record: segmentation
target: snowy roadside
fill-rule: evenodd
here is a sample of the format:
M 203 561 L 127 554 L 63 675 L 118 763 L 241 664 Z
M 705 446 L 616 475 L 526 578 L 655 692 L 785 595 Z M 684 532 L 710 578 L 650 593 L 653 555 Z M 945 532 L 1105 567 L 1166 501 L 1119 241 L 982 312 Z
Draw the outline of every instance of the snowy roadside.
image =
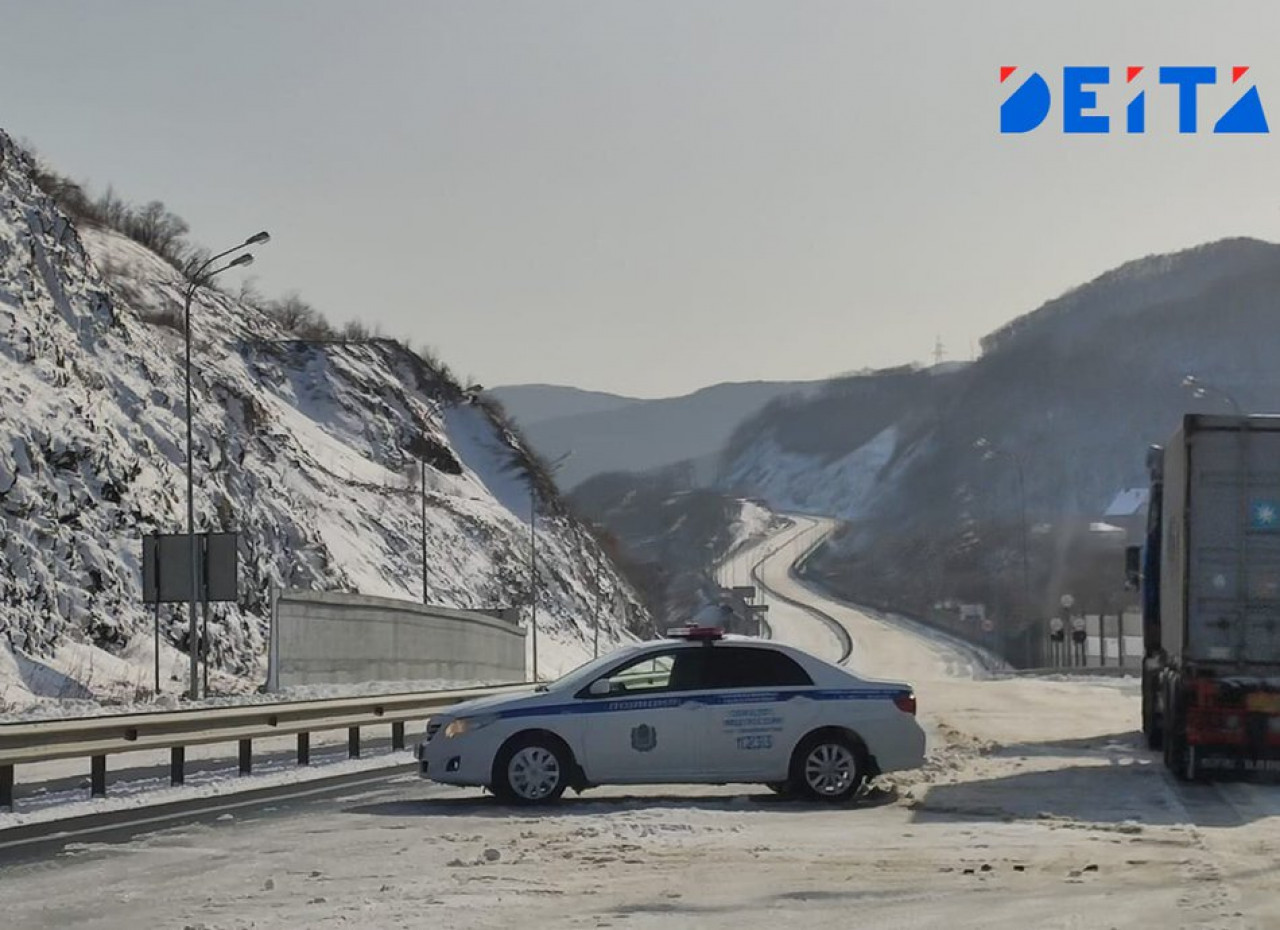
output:
M 785 567 L 808 545 L 814 522 L 811 518 L 770 516 L 768 520 L 760 521 L 763 535 L 743 539 L 737 549 L 721 563 L 717 573 L 720 583 L 729 586 L 737 584 L 752 584 L 758 586 L 757 597 L 770 608 L 765 619 L 773 639 L 802 649 L 832 661 L 837 661 L 844 650 L 841 637 L 828 625 L 794 604 L 770 598 L 769 573 Z M 757 580 L 757 572 L 765 573 L 762 586 Z
M 109 799 L 85 800 L 88 789 L 88 760 L 76 758 L 18 765 L 17 807 L 14 813 L 0 813 L 0 829 L 29 822 L 32 817 L 48 820 L 76 817 L 88 813 L 163 804 L 176 800 L 226 794 L 344 774 L 408 761 L 405 753 L 367 755 L 377 744 L 390 744 L 386 735 L 365 737 L 366 759 L 346 760 L 347 732 L 343 730 L 312 733 L 312 767 L 296 767 L 294 737 L 271 737 L 254 741 L 254 777 L 239 777 L 236 742 L 193 745 L 186 748 L 187 784 L 179 788 L 169 787 L 168 750 L 148 750 L 110 755 Z M 76 702 L 80 718 L 247 705 L 265 705 L 358 696 L 466 689 L 507 683 L 435 680 L 355 684 L 295 686 L 276 693 L 221 696 L 195 702 L 169 700 L 139 705 L 109 707 L 86 702 Z M 0 725 L 71 718 L 64 705 L 38 704 L 19 714 L 0 719 Z M 408 736 L 413 739 L 425 721 L 410 724 Z
M 1138 699 L 1133 679 L 988 677 L 972 657 L 910 629 L 821 598 L 788 577 L 786 544 L 761 569 L 783 592 L 831 614 L 857 639 L 859 669 L 914 682 L 931 749 L 925 768 L 884 777 L 881 791 L 860 805 L 831 807 L 781 800 L 757 786 L 599 789 L 540 810 L 508 809 L 475 790 L 432 789 L 405 774 L 357 787 L 286 817 L 234 816 L 212 823 L 150 828 L 119 846 L 75 845 L 65 856 L 4 872 L 2 880 L 23 891 L 5 914 L 15 928 L 181 926 L 283 930 L 294 926 L 391 928 L 431 923 L 457 930 L 626 926 L 635 930 L 692 927 L 708 930 L 769 930 L 788 923 L 818 930 L 866 926 L 897 930 L 939 927 L 992 929 L 1179 926 L 1239 930 L 1280 926 L 1279 804 L 1265 789 L 1185 787 L 1173 784 L 1136 734 Z M 830 634 L 810 616 L 778 607 L 779 636 L 818 637 Z
M 351 697 L 463 689 L 515 683 L 511 682 L 431 679 L 427 680 L 370 682 L 354 684 L 322 684 L 290 687 L 274 692 L 252 692 L 214 696 L 190 702 L 176 693 L 166 693 L 154 700 L 133 703 L 103 704 L 91 701 L 42 699 L 0 715 L 0 724 L 46 720 L 164 712 L 178 710 L 195 710 L 220 707 L 273 704 Z
M 90 815 L 126 810 L 137 810 L 176 802 L 215 797 L 229 797 L 248 791 L 329 780 L 336 777 L 364 772 L 399 769 L 414 761 L 410 751 L 387 751 L 358 759 L 343 759 L 299 768 L 289 759 L 274 759 L 257 763 L 254 775 L 240 776 L 234 759 L 219 769 L 189 774 L 186 785 L 170 786 L 167 772 L 150 777 L 111 782 L 111 797 L 85 800 L 83 790 L 38 793 L 24 797 L 18 810 L 10 813 L 0 812 L 0 841 L 6 829 L 40 823 L 54 824 L 60 821 Z
M 426 691 L 456 691 L 465 688 L 481 688 L 519 682 L 461 682 L 439 677 L 415 682 L 366 682 L 358 684 L 310 684 L 268 692 L 255 691 L 241 695 L 220 695 L 190 702 L 172 692 L 141 704 L 124 704 L 106 705 L 88 701 L 41 701 L 0 716 L 0 725 L 8 723 L 34 723 L 41 720 L 58 720 L 130 714 L 159 714 L 172 710 L 203 710 L 209 707 L 234 707 L 265 704 L 291 704 L 295 701 L 323 701 L 327 698 L 390 695 Z

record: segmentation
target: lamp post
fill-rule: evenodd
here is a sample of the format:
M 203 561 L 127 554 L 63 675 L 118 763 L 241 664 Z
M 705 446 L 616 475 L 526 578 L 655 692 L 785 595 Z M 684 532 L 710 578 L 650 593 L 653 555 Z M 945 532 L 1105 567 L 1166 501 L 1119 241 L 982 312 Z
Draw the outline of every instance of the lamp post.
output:
M 254 245 L 268 242 L 271 237 L 264 230 L 235 246 L 214 255 L 198 267 L 189 279 L 184 295 L 185 372 L 187 511 L 187 532 L 189 539 L 190 581 L 189 610 L 189 631 L 190 675 L 189 696 L 193 701 L 199 698 L 199 649 L 196 610 L 197 606 L 199 577 L 198 552 L 194 521 L 192 358 L 191 306 L 196 292 L 217 275 L 234 267 L 243 267 L 252 263 L 254 257 L 248 253 L 239 256 L 220 268 L 210 269 L 218 260 Z
M 601 616 L 602 581 L 601 577 L 602 563 L 602 546 L 600 541 L 597 537 L 596 542 L 595 565 L 595 586 L 593 604 L 593 658 L 599 658 L 599 648 Z
M 1028 545 L 1027 507 L 1025 483 L 1025 466 L 1022 456 L 996 446 L 984 438 L 979 438 L 974 444 L 975 448 L 981 450 L 985 459 L 1004 457 L 1013 461 L 1017 470 L 1021 518 L 1021 562 L 1023 581 L 1023 610 L 1030 610 L 1031 604 Z
M 422 594 L 422 601 L 425 606 L 429 603 L 427 533 L 427 495 L 426 491 L 427 473 L 427 466 L 424 459 L 420 464 L 421 530 Z
M 602 577 L 603 544 L 602 535 L 608 529 L 595 521 L 588 521 L 587 524 L 591 531 L 590 536 L 595 548 L 594 573 L 594 594 L 592 607 L 593 619 L 593 657 L 598 659 L 601 621 Z

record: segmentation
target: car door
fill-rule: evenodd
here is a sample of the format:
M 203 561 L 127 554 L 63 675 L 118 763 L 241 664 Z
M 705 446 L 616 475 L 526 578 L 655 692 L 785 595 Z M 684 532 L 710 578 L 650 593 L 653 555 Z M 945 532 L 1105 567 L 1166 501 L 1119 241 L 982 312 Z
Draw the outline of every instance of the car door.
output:
M 782 651 L 767 646 L 722 645 L 711 648 L 707 676 L 709 708 L 704 763 L 710 781 L 781 781 L 787 777 L 791 753 L 818 713 L 812 696 L 813 680 L 797 662 Z
M 703 682 L 703 648 L 694 646 L 659 650 L 630 660 L 597 679 L 609 683 L 608 694 L 590 695 L 591 685 L 578 694 L 584 718 L 583 735 L 583 765 L 588 779 L 595 783 L 653 783 L 687 780 L 696 776 L 702 763 L 701 739 L 705 730 L 707 707 L 697 701 Z

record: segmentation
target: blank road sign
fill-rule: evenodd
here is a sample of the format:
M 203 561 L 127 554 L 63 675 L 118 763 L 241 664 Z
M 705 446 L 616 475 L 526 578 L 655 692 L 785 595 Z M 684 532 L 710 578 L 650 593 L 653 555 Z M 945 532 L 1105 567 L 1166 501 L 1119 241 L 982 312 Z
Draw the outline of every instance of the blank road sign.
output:
M 156 534 L 143 537 L 143 603 L 155 604 L 158 600 L 162 603 L 180 603 L 190 601 L 191 575 L 190 538 L 185 534 Z M 238 534 L 234 533 L 196 534 L 197 562 L 197 601 L 224 602 L 238 600 Z

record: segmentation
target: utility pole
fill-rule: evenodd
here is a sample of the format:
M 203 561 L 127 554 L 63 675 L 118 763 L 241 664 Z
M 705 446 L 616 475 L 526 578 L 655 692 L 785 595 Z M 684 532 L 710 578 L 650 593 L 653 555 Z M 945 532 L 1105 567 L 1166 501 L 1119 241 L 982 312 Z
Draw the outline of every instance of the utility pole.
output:
M 253 260 L 253 255 L 247 253 L 239 256 L 220 268 L 209 270 L 215 262 L 233 253 L 254 245 L 268 242 L 271 236 L 265 231 L 250 237 L 240 244 L 216 254 L 200 265 L 192 275 L 184 293 L 185 382 L 187 510 L 187 533 L 189 540 L 190 578 L 188 627 L 190 668 L 189 696 L 193 701 L 199 698 L 199 635 L 197 609 L 199 574 L 197 542 L 194 524 L 193 435 L 192 347 L 191 307 L 196 292 L 215 276 L 233 267 L 249 265 Z
M 599 643 L 600 635 L 602 586 L 601 577 L 602 547 L 598 538 L 596 544 L 595 577 L 595 595 L 593 607 L 594 619 L 593 658 L 599 657 Z

